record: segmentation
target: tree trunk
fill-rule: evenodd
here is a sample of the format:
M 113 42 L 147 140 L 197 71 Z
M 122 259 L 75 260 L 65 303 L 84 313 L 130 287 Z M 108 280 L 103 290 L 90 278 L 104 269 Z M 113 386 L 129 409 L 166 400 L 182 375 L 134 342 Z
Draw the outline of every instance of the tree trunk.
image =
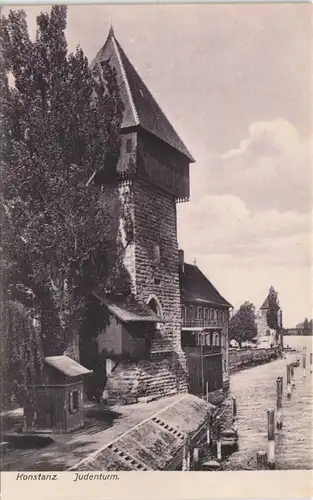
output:
M 78 333 L 75 329 L 70 336 L 70 337 L 67 342 L 67 346 L 64 352 L 64 354 L 68 356 L 74 360 L 78 362 L 80 361 L 79 348 L 79 337 Z

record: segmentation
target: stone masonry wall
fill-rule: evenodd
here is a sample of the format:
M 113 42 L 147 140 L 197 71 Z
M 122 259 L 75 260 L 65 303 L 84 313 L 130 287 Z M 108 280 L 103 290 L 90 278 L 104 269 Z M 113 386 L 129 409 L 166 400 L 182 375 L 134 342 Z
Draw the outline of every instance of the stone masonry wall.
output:
M 160 331 L 156 333 L 152 341 L 151 353 L 160 353 L 164 351 L 172 351 L 172 371 L 176 371 L 178 391 L 187 391 L 187 368 L 185 355 L 181 346 L 181 320 L 177 228 L 177 218 L 176 203 L 173 196 L 142 180 L 138 179 L 133 183 L 135 250 L 136 287 L 136 294 L 139 300 L 147 303 L 151 297 L 155 298 L 160 305 L 165 323 L 160 326 Z M 160 263 L 155 262 L 154 248 L 158 245 L 160 250 Z M 157 374 L 153 373 L 153 379 L 157 378 Z
M 149 359 L 135 363 L 121 362 L 108 379 L 106 386 L 109 400 L 116 402 L 126 399 L 130 400 L 146 396 L 161 396 L 181 392 L 187 392 L 187 368 L 185 355 L 181 346 L 181 318 L 176 209 L 176 203 L 174 197 L 145 181 L 137 178 L 131 182 L 121 183 L 118 189 L 105 188 L 102 193 L 103 201 L 109 201 L 119 220 L 115 222 L 116 234 L 120 243 L 120 259 L 130 279 L 131 291 L 139 301 L 147 304 L 151 298 L 155 299 L 159 309 L 158 314 L 163 316 L 164 324 L 160 324 L 152 339 Z M 127 227 L 132 222 L 133 240 L 127 243 Z M 155 247 L 159 247 L 159 263 L 155 258 Z

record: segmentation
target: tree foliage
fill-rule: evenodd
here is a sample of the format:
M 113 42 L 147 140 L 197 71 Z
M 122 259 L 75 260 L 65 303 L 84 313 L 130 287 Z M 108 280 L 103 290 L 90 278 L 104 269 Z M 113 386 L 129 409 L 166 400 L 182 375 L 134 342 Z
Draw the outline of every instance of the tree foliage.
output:
M 34 403 L 36 398 L 34 387 L 36 383 L 42 383 L 43 377 L 42 373 L 44 360 L 39 332 L 37 328 L 33 325 L 22 304 L 17 302 L 5 301 L 2 306 L 1 366 L 1 376 L 2 388 L 1 392 L 3 403 L 9 402 L 12 395 L 16 397 L 18 402 L 23 406 Z
M 38 322 L 45 355 L 61 354 L 67 346 L 73 346 L 69 353 L 78 359 L 78 331 L 86 322 L 91 291 L 99 284 L 106 285 L 116 256 L 116 223 L 111 212 L 112 207 L 100 202 L 100 183 L 109 183 L 115 174 L 120 145 L 119 134 L 123 110 L 115 73 L 106 62 L 91 69 L 80 46 L 74 54 L 68 54 L 65 35 L 67 11 L 65 6 L 53 6 L 50 13 L 41 13 L 37 18 L 37 31 L 35 40 L 30 40 L 25 12 L 21 10 L 10 12 L 7 18 L 1 18 L 1 98 L 1 170 L 2 188 L 0 208 L 2 233 L 1 238 L 1 269 L 4 300 L 19 301 L 28 313 Z M 8 86 L 8 74 L 13 79 L 14 85 Z M 125 279 L 125 270 L 115 270 L 115 276 L 119 271 Z
M 309 321 L 307 317 L 306 317 L 303 323 L 302 333 L 305 337 L 306 336 L 312 335 L 312 320 Z
M 247 301 L 243 304 L 242 304 L 238 310 L 230 320 L 229 329 L 229 338 L 237 340 L 241 346 L 241 342 L 252 340 L 257 335 L 257 331 L 255 311 L 255 306 L 250 302 Z
M 279 301 L 277 292 L 272 285 L 269 290 L 268 299 L 268 300 L 267 323 L 269 327 L 270 328 L 277 331 L 279 329 L 278 316 L 278 312 L 280 309 Z

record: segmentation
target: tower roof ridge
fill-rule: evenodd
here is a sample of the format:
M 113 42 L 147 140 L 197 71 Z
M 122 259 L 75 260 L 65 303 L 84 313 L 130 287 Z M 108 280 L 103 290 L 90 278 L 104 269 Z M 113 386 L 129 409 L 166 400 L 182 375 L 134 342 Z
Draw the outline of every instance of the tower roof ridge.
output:
M 124 105 L 124 113 L 123 117 L 122 128 L 137 126 L 152 134 L 178 151 L 188 158 L 190 162 L 195 162 L 194 158 L 186 147 L 154 98 L 149 90 L 128 58 L 117 40 L 112 25 L 104 45 L 100 50 L 92 62 L 91 67 L 100 62 L 109 60 L 111 65 L 115 68 L 120 92 Z

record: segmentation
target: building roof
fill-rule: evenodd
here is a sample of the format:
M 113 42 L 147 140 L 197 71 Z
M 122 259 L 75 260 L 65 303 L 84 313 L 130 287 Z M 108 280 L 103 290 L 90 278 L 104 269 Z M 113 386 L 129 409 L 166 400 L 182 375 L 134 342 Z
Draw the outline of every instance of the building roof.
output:
M 136 322 L 161 323 L 165 321 L 160 317 L 147 305 L 139 302 L 130 296 L 115 296 L 117 297 L 108 296 L 104 293 L 98 290 L 93 293 L 102 303 L 106 305 L 109 311 L 121 321 L 125 323 Z
M 124 110 L 122 128 L 138 126 L 151 133 L 177 150 L 188 158 L 191 163 L 195 161 L 191 154 L 181 140 L 171 124 L 163 112 L 129 60 L 116 39 L 113 29 L 111 27 L 107 40 L 92 62 L 91 67 L 103 61 L 109 61 L 111 65 L 116 71 L 117 82 L 119 86 L 121 98 L 124 104 Z
M 180 270 L 180 281 L 182 302 L 190 302 L 216 305 L 220 306 L 233 307 L 227 300 L 222 297 L 218 291 L 197 266 L 185 263 L 184 266 L 184 271 Z
M 59 356 L 45 357 L 45 363 L 51 366 L 65 375 L 69 377 L 73 377 L 91 374 L 93 371 L 86 368 L 66 355 L 61 355 Z
M 260 309 L 262 310 L 266 310 L 269 309 L 269 301 L 268 296 L 264 301 Z

